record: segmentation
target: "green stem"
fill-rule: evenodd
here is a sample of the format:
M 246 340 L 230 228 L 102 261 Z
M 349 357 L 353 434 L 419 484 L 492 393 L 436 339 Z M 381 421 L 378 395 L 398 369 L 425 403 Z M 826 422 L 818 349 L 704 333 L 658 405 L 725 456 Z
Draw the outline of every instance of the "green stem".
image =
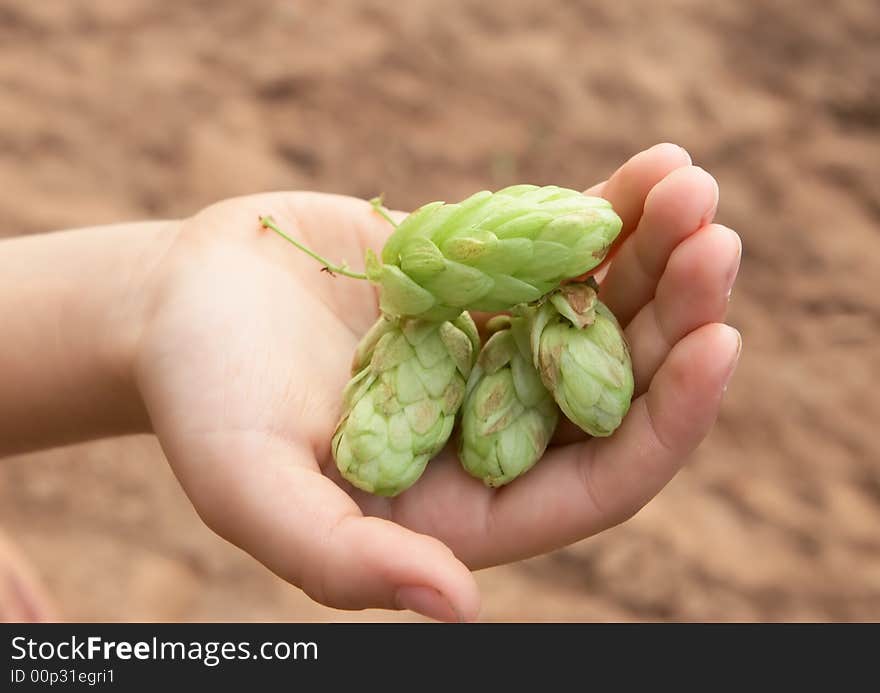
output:
M 373 198 L 369 201 L 374 210 L 392 225 L 395 229 L 398 227 L 398 223 L 390 216 L 383 206 L 383 195 Z
M 275 223 L 272 217 L 264 216 L 260 216 L 260 223 L 262 227 L 270 229 L 302 251 L 322 264 L 325 270 L 332 274 L 339 274 L 356 279 L 367 279 L 366 274 L 351 271 L 344 263 L 341 265 L 336 265 L 304 245 L 295 240 L 280 229 Z

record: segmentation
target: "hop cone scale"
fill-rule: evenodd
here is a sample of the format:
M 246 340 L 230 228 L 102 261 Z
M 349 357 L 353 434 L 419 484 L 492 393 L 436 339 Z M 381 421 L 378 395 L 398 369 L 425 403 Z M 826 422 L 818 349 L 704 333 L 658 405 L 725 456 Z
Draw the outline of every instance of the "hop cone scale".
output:
M 357 347 L 352 366 L 353 376 L 343 394 L 343 414 L 332 439 L 332 451 L 341 475 L 356 487 L 378 495 L 395 496 L 410 486 L 421 476 L 428 461 L 442 449 L 451 434 L 456 415 L 464 398 L 466 382 L 479 350 L 479 336 L 469 313 L 462 313 L 451 321 L 435 322 L 408 318 L 398 319 L 379 318 Z
M 555 429 L 558 419 L 558 409 L 535 369 L 530 351 L 528 328 L 525 319 L 500 316 L 489 323 L 502 328 L 491 336 L 482 350 L 468 381 L 466 398 L 462 410 L 459 456 L 464 469 L 490 486 L 500 486 L 508 483 L 530 469 L 542 455 Z
M 366 276 L 380 288 L 380 307 L 387 315 L 416 317 L 433 320 L 454 319 L 463 309 L 493 312 L 507 310 L 520 303 L 533 302 L 557 287 L 562 280 L 577 277 L 600 264 L 621 228 L 621 220 L 606 200 L 555 186 L 516 185 L 494 192 L 482 191 L 457 204 L 434 202 L 423 206 L 408 216 L 388 239 L 379 258 L 369 251 L 366 260 Z
M 608 436 L 618 427 L 629 408 L 634 386 L 630 355 L 623 332 L 611 311 L 599 301 L 594 289 L 586 283 L 573 283 L 562 287 L 530 313 L 530 341 L 535 365 L 543 381 L 566 416 L 583 430 L 594 436 Z

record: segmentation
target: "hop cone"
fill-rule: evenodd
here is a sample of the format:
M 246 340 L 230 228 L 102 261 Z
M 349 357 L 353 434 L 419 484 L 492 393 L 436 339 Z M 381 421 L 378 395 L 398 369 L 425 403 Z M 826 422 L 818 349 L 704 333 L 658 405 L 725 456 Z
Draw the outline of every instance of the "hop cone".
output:
M 462 411 L 459 457 L 464 468 L 490 486 L 500 486 L 508 483 L 531 468 L 542 455 L 555 429 L 558 419 L 558 410 L 533 365 L 529 345 L 528 329 L 524 318 L 503 318 L 507 325 L 491 337 L 484 346 L 468 381 L 466 396 Z
M 386 242 L 380 259 L 368 251 L 366 263 L 368 279 L 380 287 L 380 306 L 386 314 L 438 320 L 454 319 L 463 309 L 493 312 L 507 310 L 517 304 L 532 302 L 557 287 L 562 280 L 581 275 L 601 263 L 621 228 L 621 220 L 606 200 L 555 186 L 516 185 L 496 192 L 482 191 L 457 204 L 429 203 L 409 215 Z
M 594 436 L 608 436 L 618 427 L 629 408 L 634 386 L 630 355 L 622 330 L 611 311 L 599 301 L 593 288 L 584 282 L 564 285 L 531 314 L 531 343 L 535 364 L 545 384 L 566 416 L 583 430 Z
M 444 446 L 450 435 L 465 392 L 465 386 L 479 348 L 479 336 L 469 313 L 462 313 L 452 321 L 432 322 L 414 319 L 379 319 L 358 345 L 352 367 L 353 377 L 343 393 L 344 412 L 332 439 L 332 452 L 342 476 L 358 488 L 380 495 L 393 496 L 402 492 L 418 479 L 430 459 Z

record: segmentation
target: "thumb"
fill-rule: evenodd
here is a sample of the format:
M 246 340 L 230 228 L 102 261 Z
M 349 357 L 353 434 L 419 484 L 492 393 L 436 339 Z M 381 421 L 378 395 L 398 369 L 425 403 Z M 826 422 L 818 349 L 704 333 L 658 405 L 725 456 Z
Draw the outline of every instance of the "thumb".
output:
M 211 469 L 211 474 L 188 480 L 177 473 L 201 517 L 215 532 L 243 549 L 284 579 L 302 588 L 313 599 L 329 606 L 344 609 L 384 608 L 409 609 L 441 621 L 469 621 L 478 617 L 480 597 L 473 575 L 443 542 L 383 519 L 363 516 L 355 502 L 332 481 L 319 472 L 311 455 L 285 441 L 270 440 L 255 446 L 252 440 L 213 440 L 199 464 L 185 466 Z
M 414 532 L 387 520 L 358 515 L 345 515 L 332 529 L 320 548 L 324 556 L 316 566 L 314 578 L 306 579 L 304 588 L 318 601 L 340 608 L 361 608 L 375 606 L 393 609 L 409 609 L 441 621 L 473 621 L 479 613 L 480 596 L 472 574 L 453 554 L 449 548 L 437 539 Z M 317 586 L 317 591 L 310 592 L 308 585 Z

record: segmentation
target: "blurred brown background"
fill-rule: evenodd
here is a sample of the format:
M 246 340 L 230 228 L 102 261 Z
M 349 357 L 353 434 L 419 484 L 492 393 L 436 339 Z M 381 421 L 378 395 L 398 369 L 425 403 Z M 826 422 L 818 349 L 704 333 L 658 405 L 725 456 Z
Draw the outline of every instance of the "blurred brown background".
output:
M 46 2 L 0 1 L 0 235 L 117 221 L 186 215 L 219 198 L 268 189 L 307 188 L 369 196 L 382 192 L 399 209 L 523 181 L 583 187 L 605 177 L 630 154 L 661 140 L 677 141 L 721 181 L 720 221 L 737 229 L 745 239 L 741 277 L 733 297 L 731 320 L 744 334 L 744 355 L 716 429 L 685 471 L 649 506 L 626 525 L 553 555 L 481 572 L 485 619 L 880 620 L 880 402 L 874 388 L 880 374 L 880 53 L 880 5 L 872 1 L 707 3 L 696 0 L 670 2 L 560 1 L 267 2 L 121 0 Z M 95 443 L 4 461 L 0 466 L 0 526 L 20 541 L 71 619 L 122 620 L 256 619 L 261 620 L 409 618 L 384 612 L 346 613 L 320 607 L 201 526 L 150 437 Z

